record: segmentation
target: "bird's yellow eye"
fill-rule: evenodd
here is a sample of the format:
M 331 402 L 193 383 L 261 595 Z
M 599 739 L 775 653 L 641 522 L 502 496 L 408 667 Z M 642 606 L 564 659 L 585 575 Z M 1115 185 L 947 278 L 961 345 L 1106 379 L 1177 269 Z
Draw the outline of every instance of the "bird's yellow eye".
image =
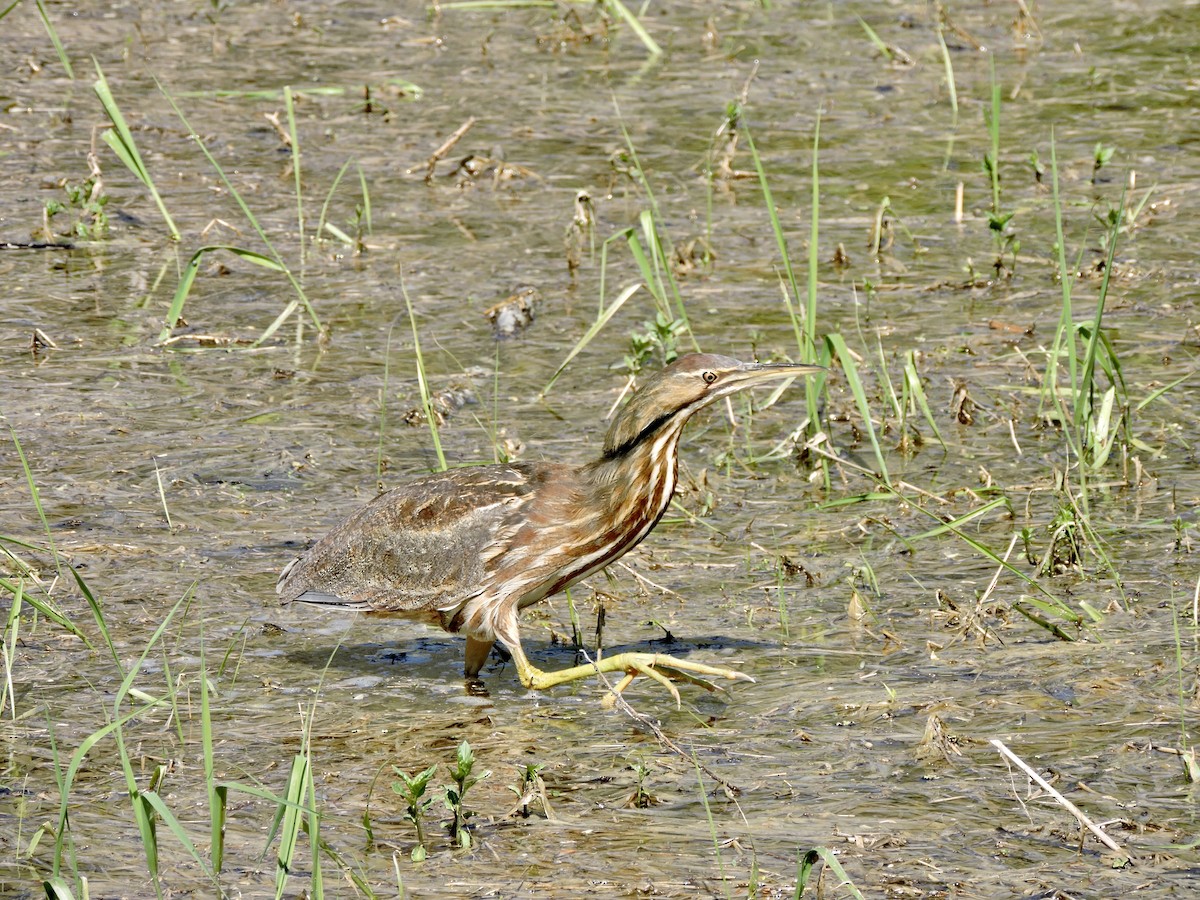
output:
M 715 382 L 718 377 L 716 373 L 709 371 L 707 371 L 702 374 L 702 378 L 706 384 L 711 384 Z

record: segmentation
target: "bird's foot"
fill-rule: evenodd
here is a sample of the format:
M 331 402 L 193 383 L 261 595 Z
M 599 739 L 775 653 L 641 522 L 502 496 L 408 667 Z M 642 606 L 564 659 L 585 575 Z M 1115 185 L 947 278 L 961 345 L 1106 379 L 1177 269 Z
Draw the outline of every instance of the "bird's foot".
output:
M 678 706 L 682 699 L 671 679 L 686 681 L 712 691 L 720 689 L 711 679 L 722 679 L 754 682 L 753 678 L 735 670 L 698 663 L 662 654 L 638 652 L 626 652 L 556 672 L 544 672 L 528 664 L 519 672 L 522 682 L 531 689 L 542 690 L 572 681 L 605 673 L 623 673 L 623 677 L 612 687 L 613 693 L 605 698 L 604 705 L 610 708 L 616 701 L 616 697 L 640 674 L 661 684 L 669 690 Z

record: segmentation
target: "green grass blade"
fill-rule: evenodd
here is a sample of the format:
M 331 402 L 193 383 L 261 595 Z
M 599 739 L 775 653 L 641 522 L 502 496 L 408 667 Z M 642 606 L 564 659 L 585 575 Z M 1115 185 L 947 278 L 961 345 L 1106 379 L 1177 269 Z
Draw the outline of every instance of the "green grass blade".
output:
M 696 772 L 699 793 L 705 813 L 717 861 L 719 876 L 727 898 L 731 897 L 730 887 L 725 872 L 719 838 L 709 802 L 698 758 L 693 750 L 692 758 Z
M 14 583 L 6 579 L 0 579 L 0 588 L 14 596 L 20 591 L 23 595 L 23 601 L 33 607 L 37 612 L 78 638 L 91 650 L 97 649 L 85 633 L 47 599 L 43 599 L 31 594 L 25 593 L 23 582 Z
M 57 577 L 62 578 L 62 569 L 61 558 L 57 550 L 32 471 L 15 430 L 10 424 L 10 435 L 28 485 L 33 503 L 47 538 L 48 549 L 54 561 Z M 47 599 L 45 600 L 26 594 L 24 599 L 39 612 L 83 641 L 89 649 L 95 649 L 90 639 L 66 615 L 61 612 Z M 0 537 L 2 541 L 37 550 L 42 549 L 14 539 Z M 10 582 L 0 579 L 0 585 L 14 595 L 16 590 Z M 78 581 L 79 576 L 68 566 Z
M 326 222 L 323 226 L 323 230 L 328 232 L 341 243 L 347 246 L 353 246 L 355 241 L 344 231 L 332 223 Z
M 1003 508 L 1012 511 L 1012 504 L 1006 496 L 1001 496 L 965 514 L 908 539 L 913 542 L 939 536 L 946 533 L 953 533 L 959 528 L 971 521 L 981 517 L 992 511 Z
M 104 130 L 101 134 L 101 138 L 105 142 L 124 165 L 141 180 L 143 174 L 138 171 L 141 162 L 131 154 L 129 145 L 124 143 L 115 128 Z M 97 95 L 101 93 L 99 80 L 96 84 Z M 102 104 L 105 98 L 101 95 Z
M 204 777 L 208 795 L 210 822 L 210 847 L 209 856 L 213 874 L 220 874 L 223 865 L 224 843 L 228 791 L 216 783 L 209 679 L 206 663 L 205 646 L 202 640 L 200 650 L 200 667 L 199 678 L 201 737 Z
M 328 222 L 327 215 L 330 204 L 343 177 L 348 170 L 352 160 L 347 159 L 335 176 L 322 205 L 318 220 L 315 237 L 319 240 L 323 231 L 328 230 L 348 245 L 353 243 L 345 233 L 338 234 Z
M 662 219 L 656 198 L 627 128 L 621 115 L 620 108 L 614 95 L 613 101 L 622 133 L 637 180 L 645 194 L 650 210 L 650 219 L 652 226 L 647 229 L 643 224 L 643 229 L 651 235 L 652 248 L 655 252 L 654 261 L 656 267 L 661 261 L 661 270 L 665 285 L 660 292 L 666 304 L 666 287 L 670 289 L 676 308 L 675 317 L 682 322 L 694 349 L 698 352 L 700 347 L 691 326 L 671 263 L 674 249 L 662 225 Z
M 160 195 L 139 152 L 131 131 L 114 97 L 99 63 L 93 59 L 97 75 L 93 88 L 114 128 L 102 132 L 103 139 L 121 161 L 148 190 L 168 227 L 171 240 L 179 241 L 181 236 Z
M 1058 362 L 1064 351 L 1067 356 L 1069 384 L 1073 393 L 1077 388 L 1077 361 L 1074 344 L 1072 297 L 1073 276 L 1068 266 L 1066 255 L 1063 219 L 1063 211 L 1058 170 L 1055 135 L 1052 128 L 1050 138 L 1051 160 L 1051 179 L 1052 199 L 1055 216 L 1056 254 L 1061 293 L 1060 318 L 1050 356 L 1045 380 L 1046 388 L 1045 396 L 1052 402 L 1057 402 Z
M 159 496 L 168 530 L 173 534 L 175 533 L 175 528 L 172 522 L 167 499 L 160 469 L 157 462 L 157 457 L 152 457 L 155 470 L 156 479 Z
M 1012 608 L 1033 623 L 1044 629 L 1059 640 L 1068 643 L 1074 642 L 1075 639 L 1058 625 L 1030 610 L 1025 604 L 1031 603 L 1047 614 L 1054 614 L 1055 610 L 1050 605 L 1031 597 L 1025 597 L 1022 601 L 1018 601 L 1011 604 Z
M 143 715 L 161 704 L 161 701 L 154 701 L 137 708 L 120 717 L 85 737 L 73 755 L 63 777 L 60 789 L 60 806 L 57 824 L 53 876 L 59 876 L 63 844 L 68 828 L 68 813 L 71 802 L 71 789 L 78 771 L 87 755 L 96 744 L 131 720 Z
M 604 4 L 610 8 L 619 18 L 623 20 L 636 35 L 650 54 L 656 57 L 662 55 L 662 49 L 645 28 L 640 21 L 621 0 L 604 0 Z
M 40 17 L 62 65 L 71 81 L 76 80 L 69 58 L 45 7 L 43 0 L 36 0 L 36 6 Z M 4 10 L 6 15 L 9 10 Z
M 145 853 L 148 872 L 155 887 L 156 894 L 161 900 L 163 893 L 159 875 L 159 862 L 157 828 L 157 817 L 153 806 L 143 792 L 136 791 L 131 794 L 131 798 L 135 821 L 137 825 Z
M 181 275 L 166 316 L 163 327 L 158 336 L 158 342 L 161 343 L 171 337 L 172 331 L 182 316 L 183 309 L 199 270 L 200 263 L 207 250 L 203 248 L 193 254 Z
M 427 418 L 440 471 L 446 471 L 448 466 L 440 440 L 437 418 L 427 380 L 420 344 L 419 331 L 410 297 L 402 279 L 401 289 L 405 302 L 413 336 L 416 371 L 423 408 Z
M 292 300 L 285 307 L 272 323 L 269 325 L 254 343 L 254 346 L 259 346 L 266 341 L 270 339 L 295 312 L 299 309 L 301 304 L 299 300 Z
M 309 761 L 307 756 L 302 753 L 294 756 L 285 792 L 282 810 L 282 821 L 280 847 L 276 862 L 275 899 L 280 900 L 284 894 L 288 878 L 293 868 L 299 836 L 302 830 L 304 803 L 307 790 Z
M 887 359 L 880 334 L 876 332 L 876 337 L 880 387 L 884 395 L 883 403 L 891 407 L 892 415 L 898 420 L 902 433 L 905 423 L 907 409 L 896 389 L 890 372 L 887 365 Z M 881 421 L 885 415 L 881 414 Z
M 796 900 L 800 900 L 818 859 L 822 860 L 825 864 L 840 880 L 839 884 L 826 887 L 831 896 L 836 895 L 841 888 L 846 888 L 855 900 L 865 900 L 864 896 L 853 883 L 832 850 L 825 847 L 816 847 L 801 855 L 798 865 L 796 890 L 794 896 Z
M 944 38 L 943 29 L 939 21 L 935 31 L 939 45 L 952 112 L 951 127 L 957 129 L 958 119 L 958 104 L 956 82 L 951 57 Z
M 887 485 L 891 484 L 883 452 L 879 442 L 871 416 L 871 410 L 853 357 L 841 334 L 826 334 L 826 341 L 832 355 L 837 357 L 841 362 L 842 368 L 855 400 L 860 416 L 873 448 L 882 481 Z
M 805 346 L 802 350 L 802 362 L 811 363 L 815 361 L 816 353 L 816 326 L 819 250 L 819 211 L 820 207 L 819 150 L 821 115 L 818 109 L 814 127 L 812 167 L 811 172 L 811 207 L 807 283 L 807 301 L 804 325 L 806 341 Z M 810 402 L 809 414 L 816 423 L 816 400 L 815 395 Z
M 755 166 L 760 188 L 784 269 L 788 284 L 797 303 L 801 295 L 788 251 L 786 241 L 763 164 L 748 126 L 743 121 L 741 131 L 746 137 L 748 148 Z M 805 352 L 811 352 L 808 348 L 801 346 L 802 361 L 811 361 L 811 357 L 805 357 Z M 805 322 L 806 334 L 808 328 Z
M 283 809 L 287 807 L 290 801 L 283 797 L 261 786 L 233 781 L 219 782 L 218 787 L 230 791 L 241 793 L 264 800 L 278 807 L 281 815 Z M 272 840 L 276 833 L 269 833 Z
M 916 351 L 909 350 L 906 355 L 906 359 L 904 368 L 906 385 L 911 396 L 915 399 L 924 418 L 944 450 L 949 450 L 941 434 L 931 410 L 916 364 Z
M 554 384 L 569 364 L 604 327 L 631 296 L 643 285 L 638 282 L 626 288 L 597 318 L 571 350 L 555 372 L 541 393 L 542 398 L 546 396 Z
M 361 166 L 356 163 L 356 168 L 359 178 L 362 207 L 362 218 L 365 225 L 365 233 L 369 235 L 373 233 L 372 213 L 371 208 L 370 193 L 364 172 Z
M 3 693 L 0 697 L 0 715 L 2 715 L 5 705 L 10 705 L 11 719 L 17 721 L 16 705 L 16 696 L 12 675 L 12 662 L 15 657 L 20 630 L 20 615 L 23 604 L 23 578 L 18 580 L 13 599 L 6 617 L 4 639 L 2 643 L 3 655 L 4 679 Z
M 75 896 L 70 886 L 65 879 L 56 876 L 43 881 L 42 884 L 48 900 L 75 900 Z
M 870 25 L 861 17 L 861 16 L 857 15 L 855 17 L 873 46 L 888 60 L 894 60 L 893 50 L 884 42 Z
M 184 306 L 193 286 L 203 259 L 209 254 L 221 251 L 227 251 L 251 263 L 279 272 L 286 273 L 287 269 L 279 260 L 244 248 L 226 245 L 211 245 L 200 248 L 194 253 L 185 267 L 168 310 L 163 329 L 159 332 L 158 341 L 162 343 L 170 338 L 173 330 L 182 316 Z M 265 340 L 282 322 L 278 322 L 259 341 Z
M 323 329 L 320 320 L 295 275 L 285 263 L 241 194 L 231 182 L 224 170 L 192 127 L 173 97 L 162 84 L 156 81 L 158 87 L 187 131 L 189 137 L 201 151 L 243 213 L 249 223 L 268 250 L 271 257 L 285 275 L 296 294 L 299 302 L 305 309 L 314 326 L 319 330 Z M 255 343 L 255 346 L 261 345 L 273 332 L 263 334 Z
M 653 215 L 650 210 L 643 210 L 639 216 L 639 223 L 647 243 L 652 249 L 652 253 L 647 254 L 633 227 L 626 230 L 627 242 L 647 288 L 654 298 L 659 309 L 665 314 L 670 315 L 669 304 L 666 294 L 659 265 L 661 250 L 655 231 Z
M 156 791 L 150 790 L 141 793 L 141 797 L 150 805 L 193 860 L 200 866 L 205 875 L 219 887 L 219 883 L 208 863 L 196 847 L 182 824 Z
M 1001 99 L 1001 87 L 996 78 L 994 53 L 989 53 L 990 84 L 991 90 L 991 105 L 988 120 L 990 143 L 989 157 L 990 161 L 989 171 L 992 191 L 992 211 L 996 216 L 1000 215 L 1000 185 L 999 162 Z
M 70 565 L 69 569 L 78 587 L 88 604 L 101 635 L 118 668 L 122 668 L 118 652 L 113 641 L 106 622 L 100 602 L 81 575 L 74 567 Z
M 913 508 L 938 523 L 938 527 L 960 539 L 977 552 L 1029 585 L 1049 601 L 1048 609 L 1075 625 L 1081 625 L 1084 619 L 1066 603 L 1048 590 L 1036 580 L 1003 558 L 993 550 L 965 533 L 951 523 L 947 523 L 937 514 L 926 509 L 910 497 L 906 497 L 890 485 L 880 484 L 897 498 L 907 503 Z
M 1190 372 L 1158 388 L 1152 392 L 1135 405 L 1135 411 L 1140 411 L 1195 375 L 1195 372 Z
M 305 233 L 302 186 L 301 157 L 295 112 L 294 96 L 290 85 L 284 85 L 283 93 L 288 126 L 297 212 L 297 233 L 300 238 L 301 256 L 303 260 L 305 245 L 304 237 Z
M 305 769 L 307 800 L 302 826 L 309 840 L 310 852 L 310 873 L 308 891 L 312 900 L 324 900 L 323 884 L 323 869 L 321 861 L 322 841 L 320 833 L 320 819 L 316 808 L 317 802 L 316 788 L 312 772 L 312 767 L 310 763 Z
M 37 513 L 53 559 L 57 575 L 61 578 L 62 574 L 60 558 L 55 545 L 52 531 L 49 525 L 31 469 L 19 439 L 14 428 L 10 424 L 9 429 L 10 436 L 22 467 L 35 509 Z
M 377 465 L 376 470 L 378 489 L 383 490 L 384 455 L 390 376 L 391 348 L 394 328 L 396 323 L 394 319 L 389 327 L 385 345 L 385 351 L 383 359 L 383 380 L 380 397 L 379 431 L 376 452 Z
M 1091 419 L 1094 412 L 1093 397 L 1096 362 L 1102 335 L 1101 325 L 1105 308 L 1115 254 L 1121 218 L 1125 204 L 1125 191 L 1121 193 L 1118 215 L 1113 216 L 1108 237 L 1108 249 L 1105 266 L 1097 299 L 1096 307 L 1084 351 L 1082 373 L 1076 393 L 1075 416 L 1076 433 L 1082 435 L 1086 420 Z M 1081 438 L 1080 445 L 1085 444 Z

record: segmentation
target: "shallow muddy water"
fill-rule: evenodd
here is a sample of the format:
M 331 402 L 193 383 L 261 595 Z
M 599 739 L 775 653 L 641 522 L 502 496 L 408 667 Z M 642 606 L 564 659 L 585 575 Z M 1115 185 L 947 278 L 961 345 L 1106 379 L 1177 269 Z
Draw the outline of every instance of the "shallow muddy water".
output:
M 54 869 L 56 829 L 68 765 L 90 734 L 160 698 L 121 728 L 140 790 L 155 787 L 207 865 L 209 832 L 199 677 L 209 674 L 214 780 L 282 794 L 297 754 L 311 758 L 327 895 L 518 897 L 793 897 L 798 854 L 826 847 L 866 897 L 1191 896 L 1199 887 L 1196 796 L 1177 755 L 1193 745 L 1198 704 L 1195 589 L 1197 275 L 1194 268 L 1199 10 L 1195 3 L 1040 4 L 947 3 L 944 34 L 959 107 L 954 115 L 933 7 L 923 3 L 649 4 L 640 20 L 665 52 L 653 56 L 627 25 L 588 5 L 486 11 L 347 4 L 47 4 L 75 73 L 69 78 L 32 3 L 0 19 L 0 243 L 0 413 L 10 431 L 0 449 L 0 528 L 6 610 L 15 590 L 60 609 L 98 649 L 26 606 L 5 631 L 0 890 L 33 897 Z M 724 177 L 704 178 L 729 104 L 742 98 L 803 295 L 812 209 L 812 145 L 820 113 L 817 335 L 842 335 L 857 364 L 895 494 L 861 471 L 879 467 L 841 358 L 818 395 L 830 476 L 792 440 L 807 418 L 803 384 L 763 410 L 743 397 L 694 421 L 684 436 L 679 506 L 633 554 L 572 592 L 589 647 L 602 605 L 604 651 L 653 648 L 742 670 L 757 680 L 716 695 L 682 685 L 683 707 L 639 679 L 626 697 L 681 753 L 586 682 L 535 695 L 495 658 L 477 688 L 462 683 L 462 641 L 421 625 L 276 605 L 276 575 L 304 547 L 378 491 L 438 466 L 420 406 L 408 295 L 450 465 L 491 462 L 497 452 L 583 463 L 599 451 L 607 413 L 628 382 L 622 363 L 656 306 L 640 289 L 542 394 L 603 304 L 643 278 L 624 237 L 649 209 L 678 254 L 673 273 L 697 346 L 743 358 L 801 356 L 781 291 L 782 263 L 743 128 Z M 1076 321 L 1091 328 L 1104 262 L 1105 221 L 1130 183 L 1102 325 L 1123 378 L 1121 439 L 1087 485 L 1040 392 L 1062 307 L 1050 165 L 1053 130 Z M 70 784 L 60 877 L 96 897 L 155 895 L 113 732 L 89 747 Z M 275 893 L 274 803 L 231 788 L 220 890 L 233 897 Z M 93 92 L 96 57 L 182 238 L 173 243 L 151 196 L 96 134 L 109 121 Z M 191 255 L 219 244 L 280 256 L 322 323 L 322 337 L 301 307 L 268 339 L 254 343 L 298 294 L 285 275 L 225 251 L 205 254 L 181 319 L 163 340 L 166 312 Z M 522 639 L 534 663 L 550 670 L 574 664 L 567 600 L 561 595 L 524 613 Z M 475 846 L 453 848 L 440 793 L 464 739 L 489 775 L 467 794 Z M 391 783 L 437 763 L 425 862 L 410 861 L 416 834 Z M 218 892 L 177 836 L 159 822 L 161 884 L 173 894 Z M 1000 739 L 1121 844 L 1114 855 L 996 752 Z M 989 228 L 990 59 L 1000 88 L 1000 206 L 1009 240 Z M 1046 590 L 1090 622 L 1056 636 L 1016 610 Z M 535 318 L 515 336 L 498 340 L 485 311 L 531 287 Z M 906 424 L 894 412 L 911 352 L 944 447 L 915 405 Z M 88 180 L 93 148 L 108 227 L 100 230 L 67 190 Z M 584 236 L 572 271 L 567 246 L 580 190 L 595 209 L 595 254 Z M 539 765 L 549 806 L 510 816 L 525 767 Z M 308 839 L 302 837 L 286 895 L 315 889 Z M 303 203 L 298 213 L 283 87 L 292 88 Z M 1079 561 L 1050 538 L 1073 499 Z M 1000 498 L 1009 501 L 949 533 L 932 528 Z M 424 179 L 429 156 L 472 117 L 475 122 Z M 155 80 L 170 94 L 228 179 L 209 163 Z M 69 566 L 95 596 L 113 651 L 103 634 Z M 874 48 L 856 13 L 894 50 L 891 61 Z M 20 442 L 46 521 L 40 519 L 14 440 Z M 827 869 L 824 896 L 850 896 Z

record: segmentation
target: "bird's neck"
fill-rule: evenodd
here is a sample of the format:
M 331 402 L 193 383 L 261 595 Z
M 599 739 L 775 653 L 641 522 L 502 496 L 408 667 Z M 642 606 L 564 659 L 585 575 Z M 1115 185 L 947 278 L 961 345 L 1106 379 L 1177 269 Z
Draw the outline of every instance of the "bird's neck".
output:
M 683 422 L 666 422 L 660 429 L 642 436 L 642 440 L 604 453 L 600 458 L 583 467 L 580 474 L 588 495 L 587 500 L 593 509 L 605 508 L 618 521 L 645 523 L 647 531 L 656 523 L 668 506 L 674 493 L 677 477 L 677 450 Z

